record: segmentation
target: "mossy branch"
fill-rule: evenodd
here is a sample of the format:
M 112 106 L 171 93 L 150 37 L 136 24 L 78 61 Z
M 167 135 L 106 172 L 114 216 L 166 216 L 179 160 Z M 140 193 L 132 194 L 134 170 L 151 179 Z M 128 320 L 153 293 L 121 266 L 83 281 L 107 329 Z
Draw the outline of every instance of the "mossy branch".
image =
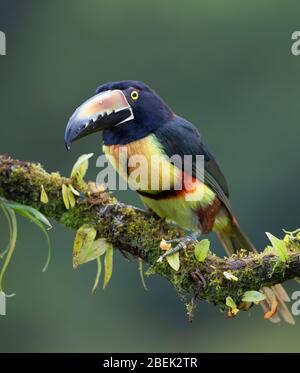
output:
M 253 254 L 247 255 L 243 252 L 228 258 L 221 258 L 210 254 L 203 263 L 199 263 L 194 256 L 194 244 L 189 244 L 185 251 L 180 253 L 180 269 L 176 271 L 172 269 L 166 261 L 158 264 L 157 260 L 161 254 L 160 243 L 163 238 L 167 240 L 184 236 L 184 232 L 177 226 L 163 222 L 145 212 L 131 206 L 125 205 L 119 202 L 109 193 L 99 190 L 94 183 L 76 183 L 75 179 L 65 178 L 56 173 L 47 173 L 39 164 L 15 160 L 3 154 L 0 158 L 0 196 L 16 202 L 34 207 L 47 217 L 63 224 L 67 227 L 76 230 L 84 224 L 88 224 L 96 228 L 99 237 L 105 238 L 117 249 L 143 259 L 150 265 L 150 273 L 160 274 L 169 280 L 178 291 L 188 295 L 193 299 L 197 298 L 206 300 L 217 305 L 222 309 L 226 309 L 226 297 L 231 296 L 238 305 L 244 293 L 249 290 L 258 290 L 265 286 L 271 286 L 296 277 L 300 276 L 300 238 L 287 235 L 288 261 L 284 262 L 273 252 L 266 250 L 260 254 Z M 67 210 L 62 197 L 62 184 L 71 184 L 82 194 L 77 199 L 75 207 Z M 41 185 L 46 192 L 48 197 L 48 203 L 41 203 Z M 230 280 L 224 276 L 224 272 L 228 272 L 237 277 L 238 281 Z

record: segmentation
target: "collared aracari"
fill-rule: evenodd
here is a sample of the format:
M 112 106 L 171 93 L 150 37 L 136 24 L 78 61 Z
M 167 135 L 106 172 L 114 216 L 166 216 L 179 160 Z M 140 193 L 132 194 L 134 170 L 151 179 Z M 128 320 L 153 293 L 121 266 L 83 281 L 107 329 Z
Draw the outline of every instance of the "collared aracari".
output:
M 103 131 L 103 151 L 112 161 L 113 165 L 122 176 L 128 177 L 134 168 L 119 169 L 119 163 L 120 149 L 126 149 L 128 158 L 135 155 L 142 155 L 149 160 L 154 156 L 158 157 L 164 162 L 175 154 L 183 159 L 185 155 L 191 155 L 190 175 L 195 183 L 202 188 L 185 188 L 184 183 L 179 191 L 172 183 L 167 191 L 160 186 L 153 191 L 150 187 L 138 188 L 137 192 L 144 203 L 160 217 L 171 219 L 184 228 L 206 234 L 212 231 L 216 233 L 229 256 L 238 250 L 243 249 L 249 252 L 256 251 L 253 245 L 241 230 L 233 213 L 229 201 L 229 194 L 227 182 L 218 164 L 203 142 L 199 132 L 193 124 L 177 115 L 169 107 L 150 87 L 139 81 L 128 80 L 103 84 L 97 88 L 96 95 L 84 102 L 74 113 L 69 120 L 65 133 L 65 144 L 68 149 L 73 141 L 98 131 Z M 285 303 L 290 299 L 281 285 L 277 285 L 263 290 L 267 298 L 261 304 L 266 312 L 277 303 L 277 310 L 269 320 L 277 323 L 281 316 L 289 323 L 295 323 Z M 196 155 L 202 155 L 204 159 L 204 179 L 197 178 L 197 169 L 195 159 Z M 184 179 L 185 170 L 173 163 L 168 165 L 174 178 Z M 192 198 L 187 198 L 192 194 Z

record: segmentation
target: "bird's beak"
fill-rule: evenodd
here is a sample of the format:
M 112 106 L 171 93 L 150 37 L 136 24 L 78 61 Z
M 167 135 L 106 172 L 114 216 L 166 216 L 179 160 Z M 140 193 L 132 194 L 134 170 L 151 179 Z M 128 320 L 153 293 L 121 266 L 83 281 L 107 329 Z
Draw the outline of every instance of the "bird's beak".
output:
M 86 101 L 80 106 L 78 107 L 71 117 L 67 125 L 65 133 L 65 144 L 68 150 L 72 142 L 95 132 L 114 127 L 120 124 L 133 119 L 134 118 L 132 109 L 127 100 L 124 94 L 121 90 L 112 90 L 108 91 L 102 92 L 92 97 Z

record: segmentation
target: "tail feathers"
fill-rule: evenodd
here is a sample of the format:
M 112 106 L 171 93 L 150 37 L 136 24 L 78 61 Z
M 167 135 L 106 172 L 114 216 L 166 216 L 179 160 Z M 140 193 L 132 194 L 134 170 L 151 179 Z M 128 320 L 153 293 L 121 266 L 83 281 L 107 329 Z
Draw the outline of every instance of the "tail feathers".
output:
M 295 321 L 287 306 L 285 302 L 289 302 L 291 300 L 290 299 L 282 285 L 278 284 L 274 286 L 273 285 L 272 289 L 276 295 L 276 299 L 278 303 L 277 310 L 278 314 L 288 323 L 293 325 L 294 323 L 295 325 Z M 285 296 L 282 295 L 282 293 L 285 293 Z
M 290 301 L 289 297 L 282 285 L 278 284 L 270 288 L 265 287 L 260 290 L 266 295 L 266 299 L 260 303 L 264 311 L 264 317 L 274 323 L 280 322 L 281 318 L 290 324 L 295 324 L 294 319 L 285 303 Z M 231 255 L 239 250 L 243 249 L 249 252 L 257 252 L 255 248 L 245 234 L 241 230 L 238 224 L 233 223 L 230 233 L 226 232 L 218 232 L 218 237 L 226 252 L 229 257 Z
M 261 302 L 260 303 L 260 304 L 263 310 L 264 314 L 264 315 L 268 315 L 271 311 L 272 313 L 274 312 L 270 310 L 272 306 L 267 302 L 269 301 L 265 300 Z M 268 320 L 275 324 L 280 322 L 280 315 L 279 317 L 278 312 L 275 312 L 272 316 L 268 317 Z M 266 318 L 266 316 L 263 317 Z
M 247 237 L 241 230 L 238 224 L 232 224 L 231 230 L 230 233 L 220 232 L 218 233 L 218 237 L 222 244 L 228 256 L 229 256 L 238 251 L 242 249 L 243 249 L 249 252 L 256 252 L 255 248 L 251 242 Z
M 285 302 L 290 302 L 290 298 L 287 293 L 283 286 L 278 284 L 278 285 L 273 286 L 274 289 L 278 296 L 279 297 Z
M 278 284 L 270 288 L 265 287 L 260 290 L 265 294 L 266 298 L 261 304 L 263 309 L 265 313 L 265 318 L 270 320 L 271 322 L 276 323 L 280 322 L 281 318 L 289 324 L 295 324 L 295 321 L 288 308 L 285 302 L 291 301 L 287 294 L 282 285 Z

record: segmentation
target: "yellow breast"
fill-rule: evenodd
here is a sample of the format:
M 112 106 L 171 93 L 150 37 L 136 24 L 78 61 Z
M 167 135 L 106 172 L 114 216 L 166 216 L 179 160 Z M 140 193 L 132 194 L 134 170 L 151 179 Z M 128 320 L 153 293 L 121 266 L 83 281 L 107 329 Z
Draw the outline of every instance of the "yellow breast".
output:
M 175 184 L 182 180 L 181 171 L 168 161 L 168 158 L 165 154 L 160 144 L 156 139 L 154 135 L 150 135 L 145 138 L 135 141 L 125 145 L 119 145 L 103 146 L 103 150 L 106 155 L 113 166 L 124 179 L 127 180 L 130 186 L 135 189 L 155 193 L 162 190 L 168 190 L 173 188 Z

